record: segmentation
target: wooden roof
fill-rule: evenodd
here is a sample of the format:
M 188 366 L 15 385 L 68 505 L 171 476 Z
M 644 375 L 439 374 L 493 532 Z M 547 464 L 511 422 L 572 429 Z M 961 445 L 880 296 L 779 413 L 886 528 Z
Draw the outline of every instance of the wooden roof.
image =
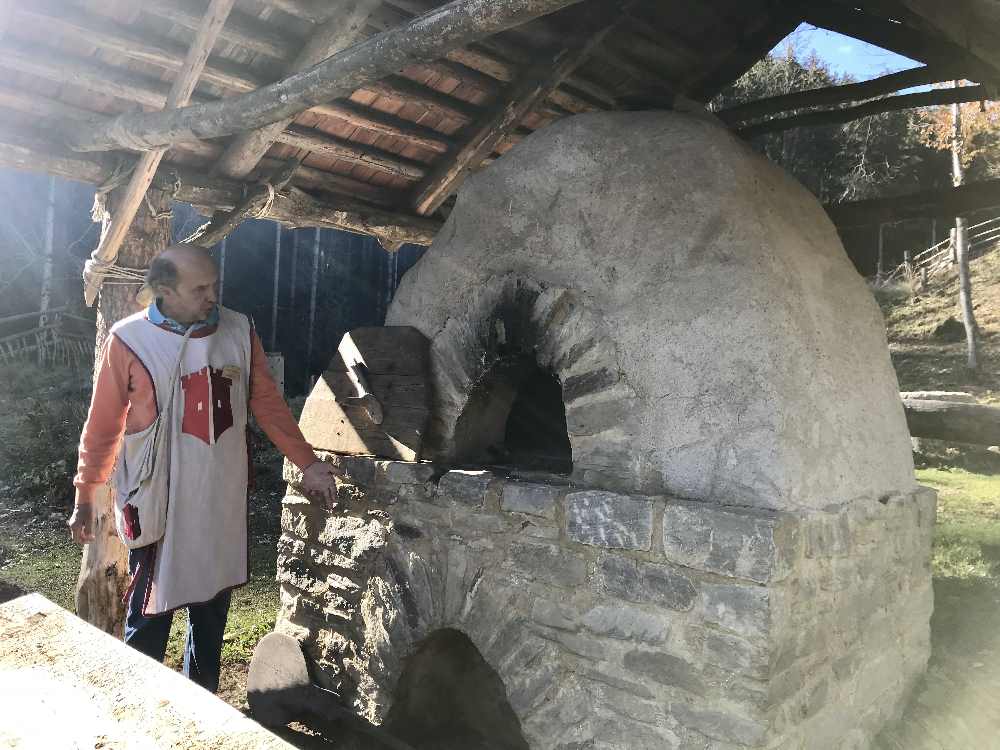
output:
M 284 161 L 300 162 L 289 183 L 331 210 L 330 223 L 291 216 L 286 206 L 267 215 L 278 220 L 365 229 L 333 214 L 335 208 L 378 214 L 368 229 L 391 242 L 429 239 L 447 207 L 446 200 L 469 170 L 481 168 L 533 131 L 571 114 L 653 104 L 680 97 L 703 103 L 746 70 L 806 18 L 932 64 L 947 63 L 965 78 L 1000 80 L 989 54 L 967 49 L 948 37 L 955 32 L 920 14 L 919 2 L 827 2 L 814 5 L 778 0 L 638 0 L 628 3 L 588 0 L 454 50 L 437 60 L 411 65 L 336 100 L 301 112 L 278 136 L 251 174 L 227 174 L 243 184 L 269 178 Z M 29 2 L 0 3 L 0 69 L 0 164 L 31 167 L 29 157 L 4 154 L 3 142 L 52 153 L 62 147 L 68 123 L 90 123 L 139 109 L 160 110 L 208 6 L 207 0 L 33 0 Z M 192 104 L 242 95 L 290 75 L 302 50 L 366 0 L 238 0 L 225 22 L 191 99 Z M 235 136 L 172 145 L 160 172 L 183 169 L 187 185 L 225 173 L 218 162 Z M 438 0 L 367 0 L 370 11 L 353 38 L 360 40 L 397 27 L 443 3 Z M 106 180 L 112 170 L 106 154 L 78 156 L 95 167 L 42 164 L 39 168 L 96 182 Z M 483 130 L 496 129 L 497 105 L 529 101 L 530 107 L 485 141 Z M 199 193 L 206 208 L 232 207 L 236 200 L 226 182 L 226 199 Z M 394 235 L 381 230 L 395 222 L 411 229 Z M 554 82 L 552 68 L 575 54 Z M 473 148 L 477 138 L 490 146 L 487 152 Z M 198 197 L 182 194 L 177 197 L 198 204 Z

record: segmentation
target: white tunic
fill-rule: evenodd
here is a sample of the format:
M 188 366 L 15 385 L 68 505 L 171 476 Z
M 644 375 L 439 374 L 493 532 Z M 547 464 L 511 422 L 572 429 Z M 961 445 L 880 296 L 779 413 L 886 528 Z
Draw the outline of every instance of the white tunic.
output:
M 119 321 L 111 332 L 128 346 L 147 370 L 154 385 L 158 408 L 162 411 L 168 397 L 173 399 L 169 420 L 170 462 L 166 532 L 155 548 L 151 583 L 145 594 L 144 615 L 158 614 L 191 604 L 207 602 L 222 591 L 248 582 L 247 494 L 248 462 L 246 435 L 251 359 L 251 326 L 246 316 L 221 307 L 218 327 L 213 333 L 188 340 L 174 394 L 167 394 L 184 336 L 161 328 L 147 319 L 143 311 Z

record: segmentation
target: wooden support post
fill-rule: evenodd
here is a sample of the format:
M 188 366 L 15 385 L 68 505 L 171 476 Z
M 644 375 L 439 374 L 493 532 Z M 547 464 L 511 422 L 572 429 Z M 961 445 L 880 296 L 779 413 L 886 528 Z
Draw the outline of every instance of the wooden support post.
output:
M 113 263 L 118 255 L 118 251 L 151 183 L 162 158 L 166 152 L 166 148 L 158 148 L 144 153 L 135 167 L 127 189 L 118 208 L 118 212 L 102 234 L 100 242 L 84 272 L 85 286 L 84 295 L 87 305 L 93 305 L 109 264 Z M 235 0 L 211 0 L 195 39 L 191 46 L 183 69 L 173 84 L 167 97 L 166 109 L 174 109 L 186 105 L 189 100 L 217 36 L 222 28 Z
M 269 352 L 277 352 L 277 329 L 278 307 L 280 274 L 281 252 L 281 238 L 282 228 L 280 224 L 275 223 L 275 253 L 273 275 L 273 285 L 271 318 L 270 341 Z
M 95 540 L 84 547 L 76 594 L 77 613 L 80 617 L 106 632 L 121 636 L 124 611 L 122 596 L 128 584 L 127 551 L 118 538 L 111 503 L 112 489 L 110 484 L 95 496 Z M 140 212 L 126 232 L 119 253 L 121 264 L 133 268 L 144 268 L 170 243 L 169 198 L 167 193 L 154 188 L 149 191 L 148 199 L 157 216 L 148 211 Z M 98 366 L 112 325 L 117 321 L 137 311 L 140 307 L 135 300 L 136 286 L 122 284 L 105 287 L 98 306 L 96 349 Z M 111 215 L 121 215 L 118 205 L 124 192 L 113 191 L 109 198 Z
M 316 227 L 313 245 L 313 258 L 310 293 L 310 303 L 307 348 L 306 367 L 307 371 L 311 369 L 316 308 L 319 266 L 320 254 L 320 229 Z M 312 384 L 310 375 L 310 390 Z
M 227 238 L 223 238 L 220 244 L 220 264 L 219 287 L 218 305 L 222 305 L 223 303 L 225 280 L 226 257 L 227 249 Z
M 45 231 L 43 257 L 43 268 L 40 299 L 40 312 L 39 327 L 45 327 L 49 321 L 46 313 L 51 305 L 54 257 L 53 253 L 54 243 L 56 189 L 56 180 L 55 176 L 49 176 L 48 183 L 45 224 Z M 43 359 L 41 348 L 38 353 L 40 365 Z
M 81 151 L 115 150 L 119 148 L 148 149 L 167 146 L 179 142 L 220 137 L 264 126 L 295 115 L 319 103 L 345 96 L 359 88 L 382 79 L 411 64 L 438 59 L 449 51 L 576 3 L 581 0 L 454 0 L 404 25 L 349 47 L 307 70 L 299 72 L 283 80 L 243 95 L 169 111 L 123 114 L 106 123 L 74 129 L 66 134 L 71 147 Z
M 967 350 L 967 369 L 974 371 L 978 368 L 978 329 L 973 310 L 971 279 L 969 264 L 969 240 L 965 217 L 956 215 L 955 226 L 955 256 L 958 264 L 959 286 L 959 302 L 963 315 L 963 322 L 966 334 Z M 952 155 L 953 183 L 955 187 L 961 186 L 964 180 L 964 169 L 962 161 L 963 140 L 960 104 L 956 103 L 952 105 Z M 961 82 L 956 80 L 953 85 L 955 89 L 961 89 Z
M 885 223 L 880 223 L 878 227 L 878 238 L 877 259 L 875 279 L 877 284 L 881 283 L 884 273 L 884 253 L 885 231 Z

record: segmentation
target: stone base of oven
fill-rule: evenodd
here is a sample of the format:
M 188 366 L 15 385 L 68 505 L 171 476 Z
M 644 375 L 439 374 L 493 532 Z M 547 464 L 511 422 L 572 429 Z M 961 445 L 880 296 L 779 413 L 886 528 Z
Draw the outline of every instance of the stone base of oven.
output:
M 315 681 L 340 693 L 346 705 L 376 724 L 391 723 L 405 701 L 406 670 L 423 646 L 446 631 L 464 634 L 499 679 L 523 741 L 502 747 L 559 748 L 866 748 L 885 722 L 895 719 L 928 660 L 932 602 L 930 550 L 936 495 L 923 487 L 910 494 L 865 498 L 821 512 L 790 513 L 731 507 L 659 497 L 615 494 L 547 481 L 508 480 L 486 471 L 445 471 L 425 463 L 407 463 L 346 456 L 326 456 L 347 470 L 339 509 L 332 513 L 298 494 L 296 470 L 285 469 L 290 491 L 284 502 L 278 568 L 282 603 L 276 629 L 299 638 L 315 667 Z

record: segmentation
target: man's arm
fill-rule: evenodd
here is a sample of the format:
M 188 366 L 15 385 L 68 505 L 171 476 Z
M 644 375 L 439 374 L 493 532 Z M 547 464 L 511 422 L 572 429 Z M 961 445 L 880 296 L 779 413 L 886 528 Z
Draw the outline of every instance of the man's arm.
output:
M 335 477 L 338 472 L 329 464 L 319 460 L 304 437 L 274 381 L 268 366 L 265 352 L 256 332 L 252 330 L 251 339 L 250 408 L 264 432 L 281 453 L 303 471 L 303 488 L 309 494 L 322 498 L 331 509 L 336 506 L 336 488 Z
M 125 426 L 129 403 L 129 372 L 132 355 L 114 336 L 109 336 L 105 344 L 94 385 L 90 409 L 80 438 L 78 470 L 73 482 L 76 488 L 73 512 L 69 524 L 74 541 L 83 544 L 94 539 L 94 496 L 109 478 Z

